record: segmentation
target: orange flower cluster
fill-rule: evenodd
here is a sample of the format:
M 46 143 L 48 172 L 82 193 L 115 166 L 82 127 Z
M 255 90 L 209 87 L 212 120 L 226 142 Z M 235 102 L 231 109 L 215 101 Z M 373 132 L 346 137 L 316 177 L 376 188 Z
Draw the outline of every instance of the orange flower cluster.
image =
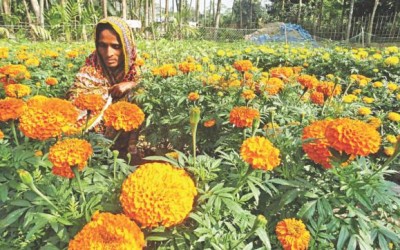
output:
M 285 80 L 286 80 L 295 74 L 293 68 L 289 67 L 274 67 L 269 70 L 270 76 L 273 77 L 279 78 Z
M 24 134 L 26 136 L 34 139 L 43 140 L 58 136 L 62 133 L 62 129 L 67 126 L 70 126 L 76 122 L 78 117 L 78 110 L 68 101 L 56 98 L 31 98 L 34 100 L 30 100 L 30 105 L 20 118 L 19 128 Z
M 370 82 L 371 82 L 372 79 L 367 77 L 363 75 L 356 74 L 352 74 L 350 77 L 351 81 L 354 81 L 358 83 L 361 87 L 365 86 Z
M 245 140 L 242 145 L 240 150 L 240 154 L 244 161 L 251 165 L 255 169 L 268 170 L 272 170 L 280 164 L 279 149 L 275 148 L 271 142 L 267 139 L 263 137 L 257 137 L 251 137 Z
M 322 106 L 324 103 L 324 94 L 320 92 L 316 91 L 313 91 L 310 96 L 311 101 L 316 104 Z
M 203 127 L 209 127 L 207 128 L 212 127 L 216 124 L 216 120 L 215 119 L 212 119 L 205 121 L 203 125 L 205 126 Z
M 8 97 L 20 98 L 28 95 L 31 93 L 31 89 L 29 86 L 21 84 L 10 84 L 6 86 L 5 87 L 5 92 Z
M 256 96 L 253 90 L 247 89 L 245 91 L 244 89 L 241 95 L 245 100 L 251 100 L 255 98 Z
M 56 78 L 52 77 L 48 77 L 47 79 L 46 77 L 45 83 L 50 86 L 53 86 L 57 84 L 58 82 L 58 80 Z
M 375 117 L 371 117 L 369 118 L 367 123 L 376 129 L 378 129 L 382 124 L 382 122 L 380 118 Z
M 0 67 L 0 74 L 2 74 L 6 76 L 17 80 L 28 79 L 31 77 L 30 73 L 24 65 L 7 65 Z
M 317 91 L 322 93 L 327 97 L 331 97 L 336 96 L 341 94 L 342 89 L 340 84 L 336 84 L 336 87 L 334 82 L 327 81 L 323 81 L 319 83 L 317 87 Z
M 245 72 L 250 70 L 253 66 L 251 61 L 249 60 L 239 60 L 234 62 L 233 67 L 237 70 L 241 72 Z
M 4 122 L 9 120 L 13 120 L 17 119 L 23 114 L 27 107 L 24 101 L 23 101 L 19 99 L 11 98 L 7 98 L 5 99 L 1 99 L 0 102 L 0 121 Z
M 272 95 L 276 95 L 277 94 L 282 90 L 284 86 L 284 83 L 280 78 L 274 77 L 270 78 L 265 82 L 265 90 L 268 94 Z
M 154 227 L 163 226 L 168 227 L 176 225 L 182 222 L 187 216 L 192 209 L 193 203 L 197 192 L 193 181 L 184 169 L 176 168 L 166 163 L 148 163 L 141 166 L 124 181 L 121 192 L 120 200 L 125 214 L 139 223 L 143 227 Z
M 288 218 L 290 219 L 285 219 L 279 222 L 276 227 L 276 232 L 278 240 L 280 241 L 282 245 L 284 250 L 307 250 L 309 242 L 311 237 L 309 232 L 306 228 L 304 224 L 301 220 L 297 220 L 293 218 Z
M 53 166 L 52 172 L 57 175 L 68 178 L 74 178 L 75 176 L 71 168 L 73 167 L 77 167 L 79 171 L 82 171 L 86 165 L 89 158 L 93 153 L 93 151 L 90 143 L 85 140 L 78 139 L 74 138 L 70 138 L 58 142 L 50 148 L 49 152 L 48 159 L 52 162 Z
M 231 110 L 230 115 L 230 123 L 234 125 L 239 128 L 247 127 L 251 127 L 255 118 L 259 118 L 260 116 L 259 111 L 255 109 L 247 107 L 241 106 L 237 107 L 235 107 Z
M 304 142 L 302 145 L 303 150 L 308 156 L 311 160 L 318 164 L 321 164 L 324 168 L 328 169 L 332 167 L 329 161 L 330 161 L 331 154 L 328 148 L 329 144 L 325 136 L 325 132 L 326 128 L 330 121 L 326 120 L 320 120 L 322 121 L 317 121 L 307 126 L 303 129 L 303 133 L 302 138 Z
M 331 121 L 326 128 L 325 136 L 330 146 L 336 150 L 340 152 L 344 152 L 349 155 L 357 155 L 366 156 L 372 153 L 376 153 L 379 149 L 381 143 L 381 139 L 379 134 L 375 128 L 364 122 L 358 120 L 354 120 L 347 118 L 342 118 Z
M 90 250 L 94 249 L 99 250 L 110 250 L 114 249 L 125 250 L 141 250 L 145 245 L 144 235 L 136 223 L 130 220 L 129 218 L 122 214 L 101 213 L 97 211 L 94 214 L 91 221 L 83 227 L 83 228 L 69 243 L 68 250 Z
M 197 92 L 190 92 L 187 98 L 188 98 L 189 101 L 194 101 L 198 100 L 200 96 L 199 95 Z
M 143 112 L 137 105 L 124 101 L 120 101 L 109 106 L 105 112 L 104 111 L 104 116 L 105 126 L 112 126 L 114 129 L 119 130 L 121 129 L 127 132 L 137 128 L 143 123 L 145 116 Z
M 172 64 L 166 64 L 152 70 L 153 75 L 157 76 L 161 76 L 161 77 L 165 78 L 169 77 L 174 76 L 177 74 L 177 71 L 174 65 Z
M 94 94 L 81 94 L 75 99 L 74 104 L 75 106 L 82 110 L 88 110 L 94 112 L 100 111 L 104 106 L 105 105 L 105 101 L 102 97 L 102 96 Z
M 192 62 L 186 62 L 188 61 L 180 63 L 178 67 L 179 67 L 179 70 L 186 74 L 190 72 L 196 71 L 196 64 Z
M 78 57 L 79 53 L 79 51 L 75 50 L 71 50 L 66 53 L 66 54 L 68 58 L 73 59 L 77 57 Z
M 301 75 L 297 77 L 297 82 L 298 82 L 304 87 L 307 89 L 312 89 L 316 88 L 319 82 L 317 78 L 315 76 L 305 75 Z

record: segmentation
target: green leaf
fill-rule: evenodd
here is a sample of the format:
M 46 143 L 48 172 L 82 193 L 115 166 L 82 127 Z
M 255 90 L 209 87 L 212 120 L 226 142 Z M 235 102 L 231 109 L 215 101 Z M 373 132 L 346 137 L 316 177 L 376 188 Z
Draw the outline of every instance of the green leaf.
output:
M 170 238 L 170 234 L 168 233 L 152 233 L 146 237 L 146 241 L 164 241 L 169 239 Z
M 264 228 L 258 228 L 255 232 L 260 239 L 263 243 L 264 245 L 267 249 L 271 249 L 271 246 L 269 238 L 267 233 Z
M 298 212 L 298 216 L 302 218 L 309 218 L 314 214 L 315 208 L 317 201 L 318 200 L 314 200 L 312 201 L 306 202 L 300 209 Z
M 9 214 L 4 218 L 1 220 L 0 221 L 0 228 L 5 228 L 12 224 L 13 223 L 17 220 L 18 220 L 21 215 L 29 208 L 21 208 L 14 211 Z
M 226 198 L 222 198 L 222 200 L 226 205 L 229 210 L 231 210 L 236 213 L 244 214 L 245 212 L 238 203 L 230 199 Z
M 15 200 L 10 202 L 11 205 L 16 206 L 23 207 L 27 207 L 31 206 L 31 203 L 29 201 L 20 199 L 19 200 Z
M 349 241 L 347 248 L 347 250 L 355 250 L 357 246 L 357 240 L 356 235 L 352 235 Z
M 388 243 L 386 240 L 386 238 L 381 234 L 379 234 L 378 237 L 379 243 L 379 247 L 380 245 L 381 250 L 389 250 Z
M 337 249 L 339 250 L 343 249 L 344 244 L 348 238 L 349 236 L 349 232 L 347 228 L 348 227 L 343 226 L 342 227 L 339 234 L 338 242 L 336 248 Z
M 4 184 L 0 185 L 0 201 L 4 202 L 5 201 L 8 199 L 8 186 L 9 185 Z
M 282 195 L 282 197 L 280 201 L 280 205 L 283 206 L 289 204 L 295 200 L 299 195 L 300 191 L 299 191 L 296 189 L 292 189 Z
M 26 235 L 26 239 L 29 240 L 30 240 L 33 235 L 38 232 L 44 227 L 46 226 L 47 222 L 45 221 L 40 220 L 35 223 L 35 226 L 34 226 L 30 229 Z

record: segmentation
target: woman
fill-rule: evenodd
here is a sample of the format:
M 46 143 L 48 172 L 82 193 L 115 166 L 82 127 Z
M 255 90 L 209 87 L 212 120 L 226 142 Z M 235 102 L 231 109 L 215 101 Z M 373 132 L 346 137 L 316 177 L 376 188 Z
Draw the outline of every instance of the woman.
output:
M 112 98 L 113 102 L 121 100 L 129 101 L 132 89 L 136 87 L 138 83 L 137 71 L 135 66 L 136 54 L 136 48 L 131 30 L 123 19 L 116 17 L 109 17 L 101 20 L 96 26 L 95 32 L 95 40 L 96 50 L 88 56 L 85 63 L 76 76 L 74 83 L 67 93 L 67 98 L 72 101 L 81 94 L 96 94 L 100 95 L 106 100 Z M 128 152 L 132 155 L 133 163 L 140 159 L 136 145 L 138 137 L 138 130 L 131 132 L 123 132 L 119 137 L 114 146 L 120 153 L 124 157 Z M 117 134 L 115 130 L 107 128 L 104 135 L 108 138 L 113 139 Z

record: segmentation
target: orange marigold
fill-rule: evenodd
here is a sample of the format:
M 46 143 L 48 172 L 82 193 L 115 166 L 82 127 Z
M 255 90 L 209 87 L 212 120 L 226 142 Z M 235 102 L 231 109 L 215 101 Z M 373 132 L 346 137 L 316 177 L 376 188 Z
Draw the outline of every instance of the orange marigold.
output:
M 297 220 L 293 218 L 288 218 L 290 219 L 285 219 L 279 222 L 276 227 L 276 232 L 278 240 L 280 241 L 282 245 L 284 250 L 307 250 L 309 242 L 311 237 L 309 232 L 306 228 L 304 224 L 301 220 Z
M 190 92 L 187 98 L 188 98 L 189 101 L 194 101 L 198 100 L 200 96 L 199 95 L 197 92 Z
M 340 95 L 342 90 L 341 85 L 339 84 L 335 84 L 334 82 L 326 81 L 322 81 L 321 83 L 320 81 L 317 87 L 317 91 L 323 93 L 326 97 L 330 97 Z
M 62 141 L 58 141 L 54 146 L 50 147 L 48 158 L 52 163 L 53 165 L 52 171 L 54 174 L 68 178 L 74 178 L 74 174 L 71 168 L 73 167 L 77 167 L 79 171 L 82 171 L 86 165 L 89 158 L 93 153 L 92 147 L 90 143 L 85 140 L 78 139 L 74 138 L 69 138 Z
M 253 67 L 252 62 L 249 60 L 239 60 L 234 62 L 233 67 L 237 70 L 241 72 L 245 72 L 249 70 Z
M 93 112 L 100 111 L 104 106 L 106 102 L 105 101 L 102 97 L 102 96 L 94 94 L 81 94 L 75 99 L 74 104 L 75 106 L 82 110 L 88 110 Z
M 1 141 L 4 137 L 4 134 L 0 129 L 0 139 Z
M 120 101 L 111 105 L 110 105 L 104 113 L 105 126 L 112 126 L 114 129 L 119 130 L 121 129 L 125 131 L 130 131 L 139 127 L 143 123 L 145 116 L 143 112 L 137 105 L 124 101 Z
M 143 227 L 154 227 L 163 226 L 168 227 L 176 225 L 182 222 L 187 216 L 192 209 L 194 199 L 197 194 L 194 182 L 184 169 L 174 167 L 166 163 L 148 163 L 141 166 L 124 181 L 121 192 L 120 199 L 124 212 L 127 216 L 139 223 Z
M 255 169 L 268 170 L 272 170 L 280 164 L 279 149 L 275 148 L 271 142 L 267 138 L 263 137 L 257 137 L 251 137 L 245 140 L 242 145 L 240 150 L 240 154 L 244 161 L 251 165 Z
M 312 89 L 316 88 L 319 82 L 317 78 L 315 76 L 305 75 L 301 75 L 297 77 L 297 82 L 298 82 L 304 87 L 307 89 Z
M 140 67 L 144 65 L 145 63 L 144 59 L 138 57 L 137 59 L 136 57 L 135 64 L 136 66 Z
M 29 86 L 21 84 L 10 84 L 6 86 L 5 87 L 5 92 L 8 97 L 20 98 L 28 95 L 31 93 L 31 89 Z
M 303 141 L 302 147 L 304 151 L 308 156 L 311 160 L 318 164 L 321 164 L 324 168 L 328 169 L 332 167 L 329 161 L 330 161 L 331 154 L 328 148 L 329 145 L 327 140 L 325 137 L 325 132 L 326 128 L 330 121 L 326 120 L 316 121 L 309 125 L 304 128 L 302 137 Z
M 83 227 L 83 228 L 69 243 L 68 250 L 90 250 L 94 249 L 99 250 L 109 250 L 113 249 L 124 250 L 141 250 L 145 245 L 144 235 L 136 223 L 132 221 L 126 216 L 122 214 L 101 213 L 97 211 L 92 217 L 92 220 Z
M 32 102 L 35 105 L 29 106 L 20 118 L 19 128 L 23 132 L 25 136 L 35 139 L 44 140 L 54 137 L 59 136 L 62 132 L 63 127 L 72 125 L 77 121 L 78 115 L 78 110 L 68 101 L 56 98 L 48 98 L 40 101 Z
M 212 119 L 208 120 L 203 123 L 204 127 L 212 127 L 216 124 L 216 120 L 215 119 Z
M 344 152 L 349 155 L 357 155 L 366 156 L 372 153 L 376 153 L 379 149 L 381 143 L 381 139 L 379 134 L 374 127 L 364 122 L 347 118 L 341 118 L 332 121 L 329 123 L 325 131 L 325 136 L 327 139 L 330 146 L 331 147 L 340 152 Z
M 48 97 L 40 95 L 36 95 L 32 97 L 26 101 L 26 103 L 29 107 L 41 105 L 47 100 L 49 99 Z
M 178 67 L 179 67 L 179 70 L 186 74 L 190 72 L 192 72 L 196 70 L 196 64 L 192 62 L 183 62 L 181 63 L 180 63 Z
M 243 106 L 238 106 L 240 107 L 235 107 L 231 110 L 230 115 L 230 123 L 234 125 L 239 128 L 247 127 L 251 127 L 255 118 L 259 118 L 260 116 L 259 111 L 255 109 Z
M 253 90 L 247 89 L 245 91 L 244 89 L 241 95 L 245 100 L 251 100 L 255 98 L 256 96 Z
M 2 74 L 8 77 L 19 80 L 25 79 L 29 79 L 31 76 L 25 65 L 7 65 L 0 67 L 0 74 Z
M 164 78 L 171 77 L 171 76 L 175 76 L 177 73 L 177 71 L 174 65 L 172 64 L 166 64 L 152 70 L 153 74 L 153 75 L 160 76 Z
M 267 80 L 265 84 L 265 90 L 268 94 L 273 95 L 277 95 L 284 86 L 284 84 L 282 80 L 276 77 L 272 77 Z
M 48 85 L 53 86 L 57 84 L 58 82 L 58 80 L 56 78 L 52 77 L 48 77 L 47 79 L 46 77 L 45 83 Z
M 11 98 L 7 98 L 5 99 L 1 99 L 0 102 L 0 121 L 4 122 L 12 119 L 13 120 L 18 119 L 23 113 L 26 109 L 27 107 L 24 101 L 23 101 L 19 99 Z
M 319 105 L 323 105 L 324 103 L 324 94 L 322 93 L 317 91 L 313 91 L 310 96 L 311 101 L 314 103 Z
M 275 77 L 286 80 L 292 76 L 294 75 L 294 73 L 293 68 L 289 67 L 273 67 L 275 68 L 271 68 L 269 72 L 271 77 Z

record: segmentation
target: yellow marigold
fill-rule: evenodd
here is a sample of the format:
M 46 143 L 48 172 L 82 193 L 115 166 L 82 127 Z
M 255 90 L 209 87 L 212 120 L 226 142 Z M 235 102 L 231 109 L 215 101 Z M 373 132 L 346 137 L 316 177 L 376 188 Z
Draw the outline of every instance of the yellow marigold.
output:
M 331 121 L 328 125 L 325 132 L 325 136 L 327 139 L 330 146 L 331 147 L 340 152 L 344 152 L 349 155 L 357 155 L 366 156 L 372 153 L 376 153 L 379 149 L 381 141 L 380 135 L 375 128 L 368 124 L 364 122 L 358 120 L 354 120 L 347 118 L 342 118 Z
M 298 81 L 301 85 L 307 89 L 312 89 L 316 88 L 319 82 L 317 78 L 313 76 L 307 75 L 301 75 L 297 77 L 297 83 Z
M 136 58 L 135 63 L 136 66 L 141 67 L 145 64 L 145 60 L 142 58 L 138 58 L 140 57 Z
M 180 63 L 178 67 L 180 71 L 181 71 L 186 74 L 190 72 L 192 72 L 196 70 L 196 64 L 192 62 L 183 62 L 181 63 Z
M 75 99 L 74 104 L 75 106 L 82 110 L 89 110 L 94 112 L 99 111 L 103 108 L 105 104 L 105 100 L 102 97 L 102 96 L 94 94 L 81 94 Z
M 274 77 L 270 78 L 265 82 L 265 90 L 268 94 L 272 95 L 276 95 L 277 94 L 282 90 L 284 86 L 284 83 L 280 78 Z
M 35 156 L 39 157 L 43 156 L 43 152 L 40 150 L 36 150 L 34 153 Z
M 239 107 L 235 107 L 231 110 L 230 115 L 230 123 L 234 125 L 239 128 L 247 127 L 251 127 L 255 118 L 260 118 L 260 115 L 258 110 L 252 108 L 241 106 Z
M 6 86 L 5 87 L 5 92 L 8 97 L 20 98 L 28 95 L 31 93 L 31 89 L 29 86 L 21 84 L 10 84 Z
M 177 71 L 174 65 L 172 64 L 165 64 L 160 67 L 152 69 L 153 75 L 157 76 L 161 76 L 161 77 L 165 78 L 169 77 L 174 76 L 177 74 Z
M 243 142 L 240 150 L 240 154 L 243 160 L 249 164 L 255 169 L 268 170 L 272 170 L 280 164 L 280 153 L 279 149 L 275 148 L 271 142 L 267 138 L 263 137 L 257 137 L 251 137 L 247 139 Z
M 369 118 L 367 123 L 376 129 L 378 129 L 382 124 L 381 119 L 376 117 L 371 117 Z
M 24 64 L 28 67 L 38 67 L 40 65 L 40 61 L 36 58 L 30 58 L 26 60 Z
M 181 223 L 187 216 L 192 209 L 193 203 L 197 192 L 193 181 L 184 169 L 174 167 L 166 163 L 148 163 L 138 167 L 136 171 L 130 175 L 123 183 L 120 198 L 121 204 L 126 215 L 137 222 L 143 227 L 156 227 L 161 226 L 170 227 Z
M 400 100 L 400 93 L 396 95 L 396 99 L 399 100 Z
M 360 115 L 367 116 L 365 115 L 370 115 L 372 112 L 370 108 L 366 107 L 360 107 L 358 110 L 358 114 Z
M 384 153 L 388 156 L 392 156 L 394 154 L 395 150 L 395 148 L 393 147 L 384 147 Z
M 0 59 L 7 59 L 9 55 L 9 49 L 7 48 L 1 47 L 0 50 Z
M 0 139 L 1 141 L 4 137 L 4 134 L 0 129 Z
M 362 99 L 364 103 L 369 104 L 373 103 L 375 100 L 374 98 L 367 97 L 363 97 Z
M 5 99 L 1 99 L 0 102 L 0 121 L 4 122 L 9 120 L 13 120 L 17 119 L 23 114 L 27 107 L 24 101 L 23 101 L 19 99 L 11 98 L 7 98 Z
M 322 106 L 324 103 L 324 94 L 320 92 L 316 91 L 313 91 L 310 96 L 311 101 L 315 104 L 320 105 Z
M 294 75 L 294 73 L 293 68 L 289 67 L 273 67 L 275 68 L 271 68 L 269 71 L 271 77 L 275 77 L 286 80 L 292 76 Z
M 326 128 L 330 121 L 326 120 L 322 120 L 320 121 L 316 121 L 309 125 L 304 128 L 302 138 L 304 142 L 302 145 L 303 150 L 308 156 L 311 160 L 318 164 L 321 164 L 324 168 L 328 169 L 332 167 L 330 163 L 330 157 L 332 156 L 328 148 L 329 145 L 327 140 L 325 137 L 325 132 Z
M 212 127 L 216 124 L 216 120 L 214 119 L 210 119 L 208 120 L 203 123 L 204 127 Z
M 249 60 L 238 60 L 233 63 L 233 67 L 237 70 L 241 72 L 245 72 L 249 70 L 253 67 L 252 62 Z
M 32 97 L 26 101 L 26 102 L 29 107 L 38 105 L 42 105 L 45 101 L 49 99 L 48 97 L 40 95 L 36 95 Z
M 77 57 L 78 57 L 79 53 L 77 50 L 69 50 L 71 51 L 67 51 L 67 57 L 71 59 L 73 59 Z
M 323 96 L 329 97 L 336 96 L 341 94 L 342 89 L 340 84 L 335 84 L 334 82 L 328 81 L 321 81 L 317 86 L 317 91 L 322 93 L 325 95 Z
M 373 83 L 373 87 L 378 88 L 379 88 L 383 87 L 383 83 L 379 81 Z
M 387 141 L 393 144 L 397 143 L 397 137 L 393 135 L 389 134 L 390 135 L 386 135 L 386 137 Z
M 394 91 L 398 89 L 398 85 L 397 84 L 393 82 L 389 82 L 387 86 L 388 90 L 393 92 Z
M 188 98 L 189 101 L 195 101 L 199 99 L 200 95 L 196 92 L 190 92 L 187 98 Z
M 50 98 L 40 101 L 32 102 L 34 105 L 28 107 L 20 118 L 19 128 L 24 134 L 26 136 L 34 139 L 43 140 L 58 136 L 62 133 L 62 128 L 76 123 L 78 116 L 78 110 L 68 101 L 55 98 Z
M 139 127 L 143 123 L 145 116 L 143 112 L 137 105 L 124 101 L 120 101 L 111 105 L 110 105 L 104 113 L 105 126 L 112 126 L 114 129 L 119 130 L 121 129 L 125 131 L 130 131 Z
M 256 96 L 253 90 L 247 89 L 243 90 L 243 91 L 241 95 L 245 100 L 251 100 L 255 98 Z
M 386 53 L 391 54 L 389 53 L 394 53 L 394 54 L 399 52 L 399 48 L 395 46 L 388 46 L 390 47 L 386 47 L 385 50 Z
M 224 54 L 226 54 L 224 50 L 218 50 L 217 52 L 217 56 L 222 57 L 226 55 Z
M 355 95 L 359 95 L 362 91 L 362 89 L 356 89 L 352 91 L 352 94 Z
M 399 122 L 400 120 L 400 114 L 395 112 L 389 112 L 388 115 L 388 119 L 395 122 Z
M 358 97 L 352 94 L 350 94 L 343 97 L 343 102 L 347 103 L 351 103 L 357 100 L 358 98 Z
M 178 160 L 179 156 L 179 154 L 175 151 L 171 152 L 164 154 L 168 157 Z
M 309 242 L 311 237 L 309 232 L 306 228 L 304 224 L 301 220 L 297 220 L 293 218 L 288 218 L 290 219 L 285 219 L 279 222 L 276 227 L 276 234 L 278 239 L 282 245 L 284 250 L 307 250 Z
M 117 250 L 141 250 L 145 245 L 144 235 L 136 223 L 132 221 L 126 216 L 122 214 L 101 213 L 97 211 L 94 214 L 91 221 L 85 225 L 82 229 L 69 243 L 68 250 L 111 250 L 113 249 Z
M 143 51 L 142 56 L 144 59 L 149 59 L 150 58 L 150 54 L 145 52 L 144 53 Z
M 50 147 L 48 158 L 53 164 L 52 172 L 57 175 L 68 178 L 74 178 L 74 174 L 71 167 L 77 167 L 79 171 L 82 171 L 87 164 L 87 161 L 92 154 L 93 154 L 93 150 L 91 144 L 85 140 L 73 138 L 69 138 L 62 141 L 58 141 L 54 146 Z
M 399 64 L 400 59 L 398 59 L 400 58 L 396 56 L 392 56 L 387 58 L 384 60 L 385 65 L 392 66 L 397 66 L 395 65 Z
M 58 82 L 58 80 L 56 78 L 52 77 L 48 77 L 47 79 L 46 77 L 45 83 L 48 85 L 53 86 L 57 84 Z

